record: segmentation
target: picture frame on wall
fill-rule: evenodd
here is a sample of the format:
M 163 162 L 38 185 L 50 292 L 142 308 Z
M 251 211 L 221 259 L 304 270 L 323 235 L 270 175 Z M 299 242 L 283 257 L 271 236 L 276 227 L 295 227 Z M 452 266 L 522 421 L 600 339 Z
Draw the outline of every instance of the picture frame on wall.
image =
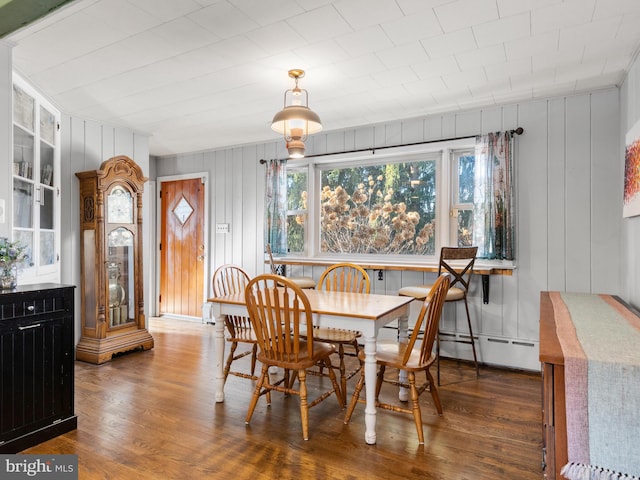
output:
M 626 218 L 640 215 L 640 120 L 626 133 L 625 144 L 625 158 L 624 181 L 623 218 Z

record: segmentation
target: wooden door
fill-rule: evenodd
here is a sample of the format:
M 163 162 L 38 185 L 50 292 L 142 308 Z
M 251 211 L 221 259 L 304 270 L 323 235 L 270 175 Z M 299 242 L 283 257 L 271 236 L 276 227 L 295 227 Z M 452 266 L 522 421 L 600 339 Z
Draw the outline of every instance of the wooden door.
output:
M 202 178 L 189 179 L 161 182 L 161 237 L 160 254 L 161 258 L 160 273 L 160 314 L 170 314 L 182 316 L 202 317 L 203 292 L 205 257 L 204 230 L 204 186 Z

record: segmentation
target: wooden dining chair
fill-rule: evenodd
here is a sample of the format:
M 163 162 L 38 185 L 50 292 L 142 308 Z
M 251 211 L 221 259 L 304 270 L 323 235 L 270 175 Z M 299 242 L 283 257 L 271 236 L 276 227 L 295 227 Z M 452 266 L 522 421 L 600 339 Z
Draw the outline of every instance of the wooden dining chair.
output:
M 304 290 L 285 277 L 271 274 L 264 274 L 256 277 L 249 282 L 245 290 L 245 300 L 251 321 L 259 347 L 257 358 L 262 364 L 262 370 L 251 400 L 245 422 L 249 424 L 260 396 L 265 395 L 270 406 L 270 392 L 274 390 L 299 396 L 303 438 L 308 441 L 308 411 L 333 394 L 337 397 L 340 407 L 344 404 L 329 358 L 335 351 L 335 347 L 331 344 L 315 341 L 314 336 L 312 310 Z M 323 362 L 328 369 L 332 387 L 310 402 L 307 397 L 307 370 L 319 362 Z M 284 369 L 284 383 L 271 383 L 268 371 L 271 366 Z M 290 371 L 294 371 L 298 379 L 299 388 L 295 390 L 289 381 Z M 301 331 L 306 331 L 306 337 L 302 338 Z
M 310 288 L 312 289 L 316 287 L 316 281 L 311 277 L 300 276 L 296 277 L 286 277 L 291 281 L 301 288 L 304 289 Z M 269 258 L 270 266 L 271 273 L 275 275 L 279 274 L 276 266 L 274 262 L 272 251 L 270 244 L 266 244 L 265 250 Z
M 346 382 L 360 371 L 363 363 L 359 362 L 357 368 L 346 372 L 345 355 L 357 357 L 360 349 L 358 339 L 362 334 L 358 331 L 334 328 L 315 328 L 314 333 L 314 338 L 319 341 L 331 343 L 338 347 L 339 365 L 335 366 L 332 362 L 332 368 L 339 370 L 340 384 L 345 407 L 346 405 Z M 366 271 L 358 265 L 352 263 L 344 262 L 329 266 L 322 274 L 318 282 L 317 290 L 363 293 L 370 294 L 370 278 Z M 345 352 L 345 346 L 353 346 L 353 352 Z M 319 374 L 323 374 L 324 370 L 320 364 Z
M 437 382 L 440 386 L 440 342 L 446 341 L 471 345 L 476 372 L 476 376 L 479 376 L 479 366 L 467 298 L 478 247 L 442 247 L 439 260 L 438 275 L 446 272 L 451 274 L 452 278 L 445 302 L 464 302 L 469 334 L 468 340 L 450 335 L 446 335 L 439 331 L 436 339 L 437 367 Z M 397 294 L 411 296 L 418 300 L 423 300 L 431 289 L 432 285 L 402 287 Z
M 414 329 L 407 343 L 378 341 L 376 355 L 378 370 L 375 394 L 376 407 L 397 412 L 407 413 L 413 415 L 420 444 L 424 444 L 424 437 L 419 397 L 425 390 L 429 389 L 438 414 L 442 415 L 443 411 L 437 388 L 430 369 L 436 358 L 433 348 L 445 299 L 450 283 L 450 275 L 446 273 L 439 276 L 424 300 Z M 411 408 L 396 404 L 379 402 L 379 396 L 383 383 L 392 384 L 399 387 L 408 388 Z M 344 424 L 348 423 L 358 402 L 364 402 L 359 397 L 365 382 L 364 370 L 356 386 L 344 419 Z M 385 377 L 385 372 L 387 368 L 396 369 L 407 373 L 407 382 Z M 416 385 L 416 373 L 423 371 L 426 376 L 426 382 L 419 386 Z M 364 352 L 360 352 L 360 356 L 364 361 Z
M 224 376 L 225 382 L 229 374 L 248 379 L 257 380 L 255 373 L 257 350 L 257 341 L 249 317 L 227 315 L 225 319 L 226 341 L 230 343 L 230 352 L 227 358 L 224 369 Z M 244 294 L 245 288 L 250 279 L 249 275 L 240 267 L 230 264 L 225 264 L 216 269 L 213 276 L 213 292 L 215 297 L 233 294 Z M 232 362 L 251 354 L 251 367 L 250 374 L 238 371 L 231 371 Z M 251 344 L 251 349 L 235 354 L 239 343 Z

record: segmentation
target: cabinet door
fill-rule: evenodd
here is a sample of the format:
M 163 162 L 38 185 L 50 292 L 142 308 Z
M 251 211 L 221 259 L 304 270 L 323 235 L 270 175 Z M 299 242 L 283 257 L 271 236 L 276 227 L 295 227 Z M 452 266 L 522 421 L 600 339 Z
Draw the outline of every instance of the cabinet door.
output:
M 1 378 L 3 407 L 0 414 L 0 441 L 6 441 L 49 425 L 72 414 L 73 410 L 71 381 L 72 365 L 70 338 L 71 319 L 51 318 L 41 319 L 36 316 L 30 321 L 5 321 L 0 327 L 0 361 L 3 365 Z
M 33 283 L 37 281 L 59 282 L 60 200 L 59 181 L 59 160 L 60 156 L 59 139 L 59 126 L 60 114 L 43 98 L 18 76 L 14 74 L 13 98 L 13 240 L 19 242 L 27 247 L 29 262 L 19 272 L 21 283 Z

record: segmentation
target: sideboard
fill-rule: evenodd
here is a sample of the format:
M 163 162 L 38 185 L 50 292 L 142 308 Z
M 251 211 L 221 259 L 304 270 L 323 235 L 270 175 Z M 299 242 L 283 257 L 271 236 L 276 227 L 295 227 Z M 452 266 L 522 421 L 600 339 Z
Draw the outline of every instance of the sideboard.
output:
M 0 291 L 0 453 L 15 453 L 71 430 L 77 428 L 77 418 L 74 413 L 74 287 L 56 284 L 36 284 L 17 287 L 10 291 Z
M 559 341 L 556 332 L 556 326 L 553 306 L 548 292 L 541 292 L 540 301 L 540 359 L 542 367 L 542 381 L 543 385 L 542 404 L 543 448 L 543 458 L 542 462 L 545 478 L 549 480 L 561 480 L 560 470 L 568 462 L 567 445 L 566 416 L 564 375 L 564 359 Z
M 540 327 L 539 358 L 542 365 L 542 400 L 543 466 L 546 479 L 577 478 L 604 478 L 602 472 L 608 472 L 606 478 L 637 478 L 640 466 L 637 454 L 637 443 L 640 439 L 640 432 L 637 428 L 638 394 L 640 390 L 640 356 L 637 351 L 637 343 L 640 336 L 640 313 L 616 295 L 560 292 L 540 292 Z M 566 464 L 567 468 L 561 476 L 561 471 Z

